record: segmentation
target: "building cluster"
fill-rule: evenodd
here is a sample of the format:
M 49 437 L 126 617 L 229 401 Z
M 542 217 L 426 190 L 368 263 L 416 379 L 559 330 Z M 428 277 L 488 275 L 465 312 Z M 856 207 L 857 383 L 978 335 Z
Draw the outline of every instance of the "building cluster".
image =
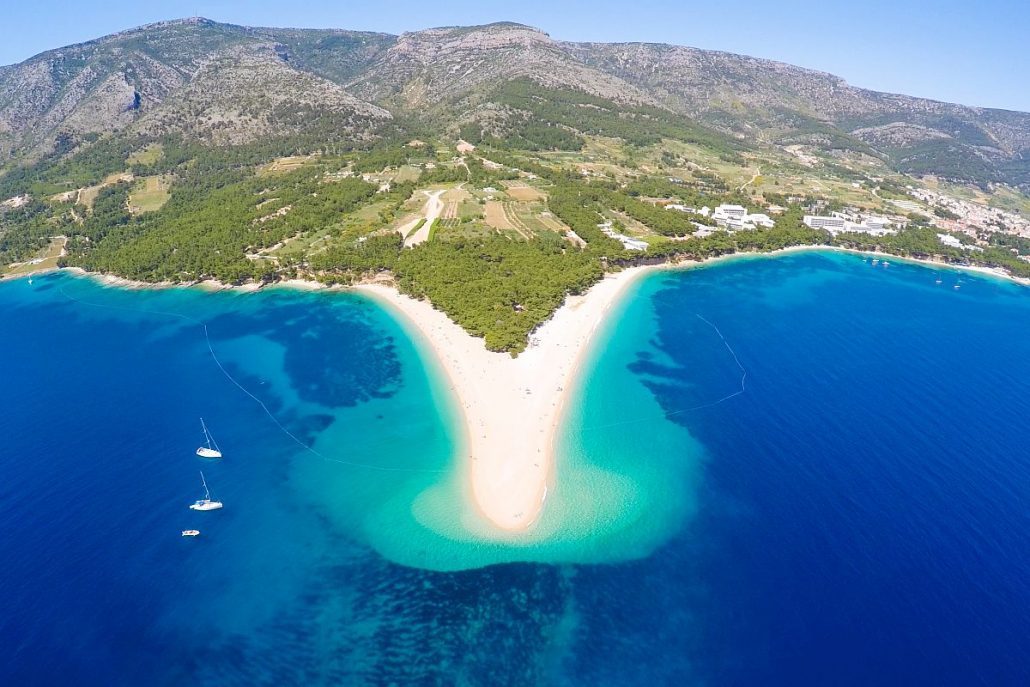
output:
M 718 227 L 731 232 L 741 230 L 753 230 L 759 228 L 771 228 L 775 226 L 775 222 L 765 213 L 750 213 L 744 206 L 728 204 L 719 205 L 713 210 L 706 206 L 698 209 L 679 204 L 670 204 L 665 206 L 667 210 L 685 212 L 708 218 L 714 223 L 715 227 L 698 222 L 693 222 L 698 228 L 697 236 L 708 235 Z
M 968 244 L 964 244 L 960 239 L 953 235 L 944 233 L 937 233 L 937 236 L 943 246 L 959 249 L 966 249 L 983 252 L 983 248 L 979 246 Z
M 645 251 L 648 247 L 649 243 L 626 235 L 616 231 L 613 226 L 612 222 L 608 221 L 600 224 L 598 224 L 598 228 L 607 236 L 621 242 L 626 249 L 630 250 Z
M 948 231 L 961 233 L 977 238 L 986 238 L 987 234 L 998 232 L 1013 234 L 1030 238 L 1030 219 L 1018 214 L 1001 209 L 963 200 L 929 189 L 909 189 L 912 196 L 932 207 L 944 209 L 958 218 L 952 219 L 935 217 L 934 222 L 937 226 Z
M 752 230 L 760 227 L 765 228 L 771 228 L 776 224 L 768 215 L 761 213 L 749 213 L 746 207 L 738 205 L 723 204 L 716 207 L 710 216 L 716 225 L 730 230 Z
M 835 236 L 840 233 L 851 232 L 866 233 L 877 236 L 881 236 L 896 232 L 890 228 L 891 222 L 888 218 L 880 216 L 849 212 L 833 212 L 829 215 L 805 215 L 802 222 L 807 226 L 814 229 L 823 229 Z

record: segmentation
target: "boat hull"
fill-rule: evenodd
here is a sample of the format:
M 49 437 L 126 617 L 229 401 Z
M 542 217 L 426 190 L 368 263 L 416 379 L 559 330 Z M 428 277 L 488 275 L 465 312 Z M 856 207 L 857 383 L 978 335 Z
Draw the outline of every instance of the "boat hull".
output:
M 221 452 L 210 448 L 203 447 L 196 450 L 196 455 L 203 458 L 216 459 L 222 458 Z

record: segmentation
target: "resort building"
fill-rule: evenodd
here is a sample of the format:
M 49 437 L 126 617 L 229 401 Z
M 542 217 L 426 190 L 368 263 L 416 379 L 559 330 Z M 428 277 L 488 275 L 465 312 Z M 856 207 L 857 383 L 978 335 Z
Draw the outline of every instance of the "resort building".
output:
M 730 231 L 745 230 L 752 230 L 759 227 L 772 228 L 776 223 L 764 213 L 749 214 L 747 208 L 739 205 L 732 205 L 724 204 L 716 207 L 711 216 L 717 225 L 725 228 Z
M 889 226 L 890 222 L 887 218 L 878 216 L 868 215 L 863 217 L 862 224 L 872 230 L 883 231 Z
M 977 251 L 983 251 L 982 247 L 974 245 L 961 243 L 963 242 L 953 235 L 942 233 L 936 233 L 939 240 L 943 245 L 951 248 L 972 250 Z
M 750 224 L 755 227 L 772 228 L 775 226 L 775 222 L 767 215 L 763 213 L 753 213 L 745 216 L 744 219 L 745 224 Z
M 826 229 L 832 233 L 834 230 L 843 231 L 846 223 L 845 219 L 839 217 L 829 216 L 805 215 L 802 222 L 807 226 L 814 229 Z
M 877 216 L 862 216 L 858 222 L 853 215 L 836 212 L 829 216 L 809 215 L 804 216 L 803 223 L 807 226 L 814 229 L 823 229 L 835 236 L 839 233 L 845 232 L 866 233 L 877 236 L 895 233 L 888 227 L 890 223 L 886 218 Z
M 717 222 L 722 221 L 729 222 L 737 220 L 741 222 L 747 214 L 747 210 L 745 207 L 738 205 L 723 204 L 716 207 L 711 217 Z
M 730 231 L 745 230 L 752 230 L 758 228 L 774 228 L 775 222 L 765 213 L 748 213 L 747 208 L 739 205 L 720 205 L 713 211 L 706 206 L 699 209 L 679 204 L 668 204 L 666 209 L 689 213 L 705 217 L 710 217 L 717 225 Z M 697 226 L 714 231 L 711 227 L 704 227 L 704 225 Z

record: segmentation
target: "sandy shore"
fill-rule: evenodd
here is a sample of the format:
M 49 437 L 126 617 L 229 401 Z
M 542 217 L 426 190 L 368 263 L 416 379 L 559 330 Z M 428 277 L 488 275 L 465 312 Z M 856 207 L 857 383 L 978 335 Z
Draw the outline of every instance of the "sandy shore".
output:
M 607 312 L 628 286 L 643 274 L 660 269 L 689 269 L 716 263 L 801 252 L 834 250 L 867 255 L 879 255 L 894 260 L 945 266 L 995 276 L 1030 285 L 999 270 L 962 266 L 824 246 L 797 246 L 770 253 L 739 253 L 706 260 L 631 268 L 607 277 L 582 296 L 569 297 L 564 305 L 532 335 L 532 345 L 517 358 L 486 350 L 482 339 L 473 338 L 427 301 L 417 301 L 381 283 L 355 286 L 406 316 L 424 336 L 443 366 L 463 412 L 466 430 L 468 477 L 474 502 L 485 517 L 503 530 L 518 531 L 530 527 L 543 510 L 549 485 L 555 481 L 555 439 L 565 400 L 591 338 Z
M 161 282 L 148 282 L 133 280 L 106 274 L 89 272 L 77 267 L 45 268 L 24 273 L 0 275 L 0 281 L 13 280 L 43 275 L 56 272 L 65 272 L 94 279 L 105 285 L 133 289 L 196 288 L 207 291 L 223 291 L 252 292 L 267 288 L 288 288 L 310 291 L 344 291 L 351 287 L 343 285 L 327 285 L 313 279 L 303 279 L 297 278 L 266 283 L 250 282 L 238 285 L 225 283 L 210 279 L 190 283 L 165 281 Z M 751 252 L 735 253 L 702 260 L 683 260 L 648 266 L 644 269 L 685 269 L 739 259 L 777 256 L 796 252 L 813 251 L 841 252 L 879 257 L 891 260 L 944 268 L 986 275 L 1030 287 L 1030 279 L 1014 276 L 1003 269 L 950 263 L 940 259 L 932 258 L 928 259 L 905 257 L 889 253 L 822 245 L 791 246 L 770 252 Z M 370 280 L 374 284 L 384 281 L 379 277 Z
M 487 350 L 482 339 L 474 338 L 429 303 L 402 295 L 387 283 L 368 283 L 352 287 L 370 295 L 408 318 L 427 340 L 445 370 L 465 417 L 467 473 L 472 497 L 480 512 L 497 527 L 512 532 L 527 529 L 537 520 L 544 506 L 549 486 L 556 478 L 554 463 L 555 438 L 564 403 L 590 339 L 608 311 L 627 287 L 643 274 L 660 269 L 687 269 L 733 260 L 765 257 L 805 251 L 840 251 L 981 273 L 1030 286 L 1030 280 L 1016 278 L 1000 270 L 969 266 L 949 265 L 941 261 L 904 258 L 887 254 L 821 246 L 797 246 L 769 253 L 739 253 L 711 259 L 630 268 L 607 276 L 584 295 L 569 297 L 561 308 L 533 334 L 530 347 L 517 358 Z M 71 272 L 93 278 L 103 284 L 119 288 L 144 289 L 190 286 L 206 290 L 256 291 L 267 285 L 255 283 L 233 286 L 209 280 L 190 285 L 141 282 L 69 268 Z M 303 290 L 345 290 L 349 287 L 329 287 L 314 280 L 292 279 L 267 286 Z
M 513 533 L 528 528 L 537 520 L 545 504 L 549 486 L 555 479 L 555 438 L 564 403 L 590 339 L 608 311 L 627 287 L 643 274 L 660 269 L 688 269 L 725 261 L 766 257 L 804 251 L 840 251 L 980 273 L 1030 286 L 1030 280 L 1016 278 L 1000 270 L 970 266 L 949 265 L 941 261 L 904 258 L 887 254 L 821 246 L 797 246 L 769 253 L 739 253 L 701 261 L 634 267 L 607 276 L 584 295 L 569 297 L 561 308 L 533 334 L 530 347 L 517 358 L 487 350 L 482 339 L 474 338 L 426 301 L 416 301 L 384 283 L 368 283 L 351 287 L 371 296 L 407 317 L 427 340 L 445 370 L 464 415 L 468 454 L 465 458 L 470 491 L 478 510 L 497 527 Z M 142 289 L 184 286 L 171 283 L 145 283 L 69 268 L 73 272 L 91 277 L 108 286 Z M 348 287 L 330 287 L 315 281 L 295 279 L 269 285 L 275 287 L 308 290 L 343 290 Z M 254 283 L 234 287 L 211 280 L 190 285 L 205 290 L 255 291 L 266 285 Z
M 607 312 L 626 288 L 649 268 L 636 267 L 608 276 L 584 295 L 568 297 L 564 306 L 533 335 L 531 346 L 517 358 L 487 350 L 482 340 L 472 337 L 426 301 L 417 301 L 382 285 L 363 285 L 356 288 L 397 309 L 416 325 L 437 354 L 465 415 L 468 476 L 473 498 L 480 512 L 497 527 L 510 531 L 524 530 L 538 518 L 545 504 L 549 484 L 554 480 L 554 442 L 567 390 L 571 385 L 588 343 Z

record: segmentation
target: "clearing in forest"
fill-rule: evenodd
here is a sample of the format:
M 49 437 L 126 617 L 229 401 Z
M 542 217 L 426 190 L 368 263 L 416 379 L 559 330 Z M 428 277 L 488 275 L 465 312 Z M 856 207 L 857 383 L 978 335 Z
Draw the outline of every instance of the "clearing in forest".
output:
M 280 174 L 293 171 L 313 162 L 314 162 L 316 155 L 305 155 L 303 156 L 290 156 L 278 158 L 259 169 L 259 175 L 265 175 Z
M 35 258 L 23 262 L 13 263 L 5 268 L 0 268 L 0 275 L 7 276 L 15 276 L 28 274 L 57 267 L 58 258 L 65 254 L 65 249 L 68 237 L 62 236 L 51 237 L 48 247 Z
M 133 214 L 155 211 L 161 208 L 170 197 L 171 178 L 162 175 L 141 178 L 136 181 L 136 185 L 129 195 L 128 202 L 129 211 Z
M 103 188 L 122 182 L 132 182 L 134 178 L 133 174 L 128 172 L 114 173 L 105 178 L 104 181 L 99 184 L 55 195 L 50 199 L 60 202 L 73 202 L 84 206 L 91 209 L 94 201 Z
M 162 144 L 158 143 L 152 143 L 133 153 L 128 157 L 126 163 L 129 165 L 149 165 L 153 164 L 162 158 L 164 153 Z

